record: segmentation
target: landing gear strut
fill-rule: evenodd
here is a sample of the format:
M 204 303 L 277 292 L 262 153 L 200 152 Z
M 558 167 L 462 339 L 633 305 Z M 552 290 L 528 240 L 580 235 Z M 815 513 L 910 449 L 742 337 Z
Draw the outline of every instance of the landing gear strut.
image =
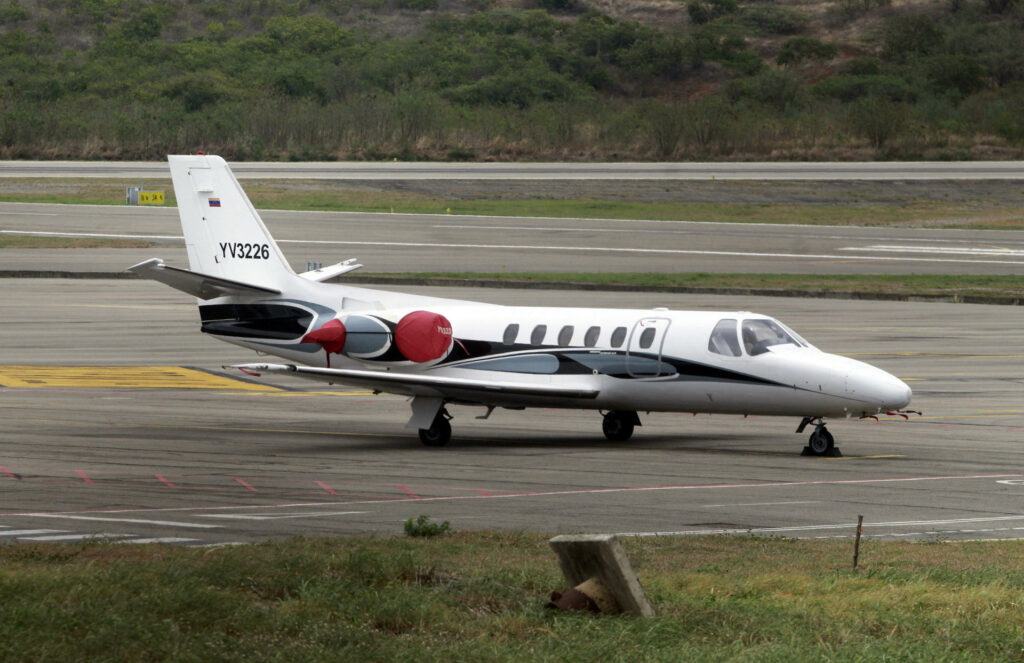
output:
M 639 417 L 635 411 L 609 411 L 604 415 L 602 426 L 606 438 L 612 441 L 623 441 L 627 440 L 632 436 L 635 426 L 640 425 Z
M 835 445 L 834 439 L 832 435 L 827 429 L 823 418 L 819 417 L 805 417 L 797 429 L 796 433 L 801 433 L 808 424 L 814 424 L 814 429 L 810 435 L 808 442 L 801 455 L 807 456 L 842 457 L 840 450 Z
M 423 429 L 419 429 L 419 437 L 422 443 L 427 446 L 437 447 L 444 446 L 451 440 L 452 430 L 450 423 L 451 416 L 446 409 L 442 408 L 435 417 L 429 428 Z

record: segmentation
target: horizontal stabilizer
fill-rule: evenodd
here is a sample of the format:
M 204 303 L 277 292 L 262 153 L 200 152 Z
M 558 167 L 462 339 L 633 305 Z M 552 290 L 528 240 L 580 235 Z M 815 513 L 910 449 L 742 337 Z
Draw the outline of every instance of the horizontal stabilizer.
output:
M 537 384 L 521 382 L 482 380 L 435 376 L 427 374 L 310 367 L 287 364 L 244 364 L 227 367 L 238 369 L 249 374 L 259 374 L 265 372 L 291 373 L 298 377 L 327 382 L 339 382 L 386 392 L 411 395 L 441 395 L 447 397 L 469 398 L 484 401 L 504 395 L 578 399 L 594 399 L 600 394 L 599 390 L 584 386 Z
M 155 280 L 203 300 L 232 295 L 281 295 L 279 290 L 208 275 L 166 265 L 162 259 L 154 258 L 128 268 L 128 270 L 144 278 Z
M 306 279 L 317 282 L 323 282 L 341 275 L 363 267 L 361 264 L 355 264 L 355 258 L 354 258 L 332 265 L 301 273 L 299 276 Z

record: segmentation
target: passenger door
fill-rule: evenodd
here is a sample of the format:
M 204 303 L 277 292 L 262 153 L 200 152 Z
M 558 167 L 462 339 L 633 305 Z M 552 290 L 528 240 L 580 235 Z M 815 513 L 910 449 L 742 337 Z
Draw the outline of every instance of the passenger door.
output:
M 626 359 L 627 372 L 631 377 L 648 378 L 671 374 L 675 372 L 673 368 L 662 361 L 662 353 L 667 331 L 671 323 L 670 318 L 660 317 L 647 317 L 639 320 L 634 324 L 627 342 Z

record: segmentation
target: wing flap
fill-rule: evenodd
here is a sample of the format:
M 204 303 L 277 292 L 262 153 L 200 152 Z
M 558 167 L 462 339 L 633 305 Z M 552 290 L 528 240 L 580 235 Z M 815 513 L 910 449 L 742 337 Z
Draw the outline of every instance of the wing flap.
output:
M 244 283 L 191 271 L 166 265 L 162 259 L 154 258 L 128 268 L 128 270 L 142 277 L 158 281 L 176 289 L 204 300 L 231 295 L 279 295 L 282 291 L 257 285 Z
M 480 380 L 409 373 L 311 367 L 288 364 L 243 364 L 230 366 L 250 374 L 270 373 L 290 373 L 298 377 L 327 382 L 340 382 L 387 392 L 411 395 L 436 395 L 460 397 L 470 392 L 482 396 L 540 397 L 576 399 L 595 399 L 601 391 L 581 384 L 575 385 L 556 385 L 521 382 Z

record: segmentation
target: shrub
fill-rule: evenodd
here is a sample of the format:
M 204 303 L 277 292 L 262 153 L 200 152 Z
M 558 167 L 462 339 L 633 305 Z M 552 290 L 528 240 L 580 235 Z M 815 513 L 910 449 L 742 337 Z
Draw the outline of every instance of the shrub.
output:
M 945 35 L 944 29 L 932 19 L 924 14 L 901 14 L 887 21 L 882 30 L 883 48 L 883 56 L 888 59 L 902 61 L 911 57 L 928 55 L 938 50 L 942 43 Z
M 813 87 L 814 93 L 822 97 L 839 99 L 844 102 L 848 102 L 867 97 L 883 98 L 893 101 L 915 101 L 920 95 L 919 90 L 906 80 L 898 76 L 887 74 L 881 75 L 840 75 L 823 80 Z
M 809 60 L 828 60 L 837 56 L 838 49 L 835 43 L 827 43 L 815 38 L 803 36 L 788 38 L 782 45 L 776 61 L 780 65 L 788 65 L 797 64 Z
M 733 19 L 757 34 L 766 35 L 775 35 L 796 34 L 804 31 L 809 23 L 809 16 L 801 12 L 786 7 L 770 5 L 754 5 L 743 8 Z
M 430 518 L 426 515 L 421 515 L 414 520 L 411 516 L 404 524 L 404 530 L 407 535 L 413 537 L 432 537 L 444 534 L 450 531 L 450 525 L 449 520 L 439 524 L 431 522 Z
M 736 101 L 746 98 L 782 110 L 798 105 L 803 92 L 803 85 L 797 78 L 788 72 L 776 70 L 767 70 L 759 74 L 732 82 L 727 90 L 730 98 Z
M 975 58 L 965 55 L 940 55 L 929 58 L 925 64 L 925 71 L 936 92 L 941 93 L 954 92 L 956 96 L 965 97 L 983 88 L 985 84 L 984 79 L 985 72 L 983 68 Z
M 851 104 L 847 110 L 847 120 L 853 132 L 869 140 L 873 147 L 880 149 L 893 137 L 902 130 L 906 122 L 906 112 L 903 106 L 885 98 L 865 97 Z

